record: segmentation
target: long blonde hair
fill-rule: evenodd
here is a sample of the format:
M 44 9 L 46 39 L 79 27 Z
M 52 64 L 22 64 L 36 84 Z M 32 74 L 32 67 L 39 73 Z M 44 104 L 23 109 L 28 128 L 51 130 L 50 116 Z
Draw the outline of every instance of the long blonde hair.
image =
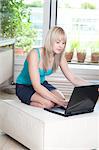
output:
M 52 50 L 54 42 L 61 39 L 65 42 L 65 46 L 66 46 L 66 36 L 65 32 L 61 27 L 55 26 L 51 28 L 48 32 L 46 36 L 46 37 L 44 45 L 44 60 L 43 58 L 44 62 L 44 68 L 47 69 L 49 62 L 50 59 L 53 55 L 53 48 Z M 58 67 L 63 53 L 62 51 L 60 54 L 55 54 L 54 59 L 53 68 L 52 66 L 53 71 L 57 71 L 56 70 Z M 65 47 L 63 48 L 65 49 Z

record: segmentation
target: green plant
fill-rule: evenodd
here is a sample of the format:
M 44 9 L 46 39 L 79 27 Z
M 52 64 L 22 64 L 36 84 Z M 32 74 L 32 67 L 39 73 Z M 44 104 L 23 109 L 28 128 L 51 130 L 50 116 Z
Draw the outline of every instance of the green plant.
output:
M 99 53 L 99 41 L 94 41 L 96 42 L 92 42 L 90 46 L 91 49 L 91 53 Z
M 73 42 L 72 40 L 68 46 L 67 44 L 67 47 L 65 55 L 67 62 L 71 62 L 71 61 L 73 57 L 74 52 L 79 46 L 79 41 L 75 40 L 73 40 Z
M 37 36 L 37 30 L 32 27 L 33 26 L 31 22 L 30 21 L 30 11 L 24 3 L 24 0 L 2 0 L 1 2 L 1 6 L 0 11 L 2 15 L 1 20 L 1 33 L 2 37 L 11 38 L 16 38 L 16 42 L 15 47 L 20 48 L 21 48 L 26 52 L 30 50 L 33 44 L 33 41 L 34 43 Z
M 76 52 L 79 53 L 86 53 L 87 43 L 80 41 L 78 44 L 77 49 L 76 47 Z
M 91 55 L 91 62 L 94 63 L 99 63 L 99 49 L 94 49 L 96 50 L 92 50 Z
M 69 52 L 74 52 L 74 49 L 68 48 L 66 48 L 66 52 L 71 53 Z
M 28 8 L 29 7 L 43 7 L 43 1 L 39 0 L 33 0 L 30 4 L 26 4 Z
M 84 62 L 86 57 L 86 53 L 84 49 L 81 48 L 77 50 L 77 61 L 83 63 Z
M 91 53 L 95 53 L 99 54 L 99 48 L 94 48 L 96 49 L 91 49 Z
M 80 46 L 77 50 L 76 48 L 77 53 L 86 53 L 86 52 L 85 48 L 81 47 Z
M 1 35 L 4 37 L 8 37 L 6 38 L 10 37 L 12 38 L 17 36 L 17 33 L 21 31 L 22 21 L 22 20 L 25 16 L 24 7 L 25 9 L 24 3 L 23 5 L 23 0 L 1 0 L 1 6 L 0 10 L 1 14 Z
M 24 23 L 23 24 L 21 31 L 18 36 L 17 41 L 15 45 L 15 47 L 20 48 L 21 48 L 26 52 L 28 52 L 32 47 L 34 42 L 35 42 L 37 35 L 37 30 L 31 27 L 32 26 L 30 22 L 26 23 L 28 22 Z
M 71 50 L 78 49 L 80 45 L 80 42 L 76 40 L 73 40 L 70 44 L 70 48 Z
M 77 54 L 77 61 L 81 63 L 83 63 L 85 61 L 86 55 L 86 47 L 84 43 L 80 42 L 79 45 L 76 50 Z
M 86 9 L 96 9 L 96 6 L 93 4 L 86 2 L 81 4 L 81 8 Z
M 95 41 L 90 44 L 91 52 L 91 62 L 94 63 L 99 63 L 99 41 L 97 41 L 99 40 Z

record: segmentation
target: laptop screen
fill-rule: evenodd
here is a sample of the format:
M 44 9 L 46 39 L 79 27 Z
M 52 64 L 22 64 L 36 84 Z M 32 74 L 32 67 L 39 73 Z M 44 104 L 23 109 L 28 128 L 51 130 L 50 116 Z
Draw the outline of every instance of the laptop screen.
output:
M 91 110 L 91 111 L 93 110 L 96 103 L 99 95 L 97 85 L 91 85 L 89 86 L 85 86 L 75 87 L 72 94 L 69 102 L 67 108 L 66 113 L 70 113 L 76 111 L 88 110 L 87 109 L 89 110 L 87 111 Z

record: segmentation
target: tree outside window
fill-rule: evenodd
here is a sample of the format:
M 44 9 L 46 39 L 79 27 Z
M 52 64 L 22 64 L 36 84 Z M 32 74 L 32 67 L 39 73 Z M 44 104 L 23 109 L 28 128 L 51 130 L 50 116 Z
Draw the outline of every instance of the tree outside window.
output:
M 18 48 L 22 48 L 25 52 L 28 52 L 32 47 L 36 45 L 37 41 L 39 45 L 38 39 L 38 35 L 40 36 L 39 40 L 42 40 L 42 27 L 43 19 L 42 21 L 38 23 L 38 21 L 39 19 L 35 11 L 37 9 L 41 11 L 43 5 L 43 1 L 37 0 L 32 0 L 31 3 L 25 3 L 30 1 L 26 0 L 28 1 L 24 0 L 1 0 L 1 6 L 0 10 L 1 16 L 1 34 L 0 36 L 6 38 L 16 38 L 16 45 L 14 45 Z M 43 16 L 43 15 L 40 11 L 40 16 L 42 20 Z M 36 19 L 35 21 L 35 15 L 38 20 Z M 38 24 L 38 27 L 37 25 Z

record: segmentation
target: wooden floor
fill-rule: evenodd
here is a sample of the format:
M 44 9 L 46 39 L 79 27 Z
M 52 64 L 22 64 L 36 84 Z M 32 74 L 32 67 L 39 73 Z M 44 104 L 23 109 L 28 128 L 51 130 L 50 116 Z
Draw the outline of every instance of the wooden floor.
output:
M 13 139 L 7 135 L 5 134 L 1 131 L 0 134 L 0 150 L 28 150 L 28 149 Z
M 29 149 L 25 147 L 10 137 L 0 130 L 0 150 L 29 150 Z M 0 100 L 11 99 L 16 100 L 14 99 L 18 99 L 17 98 L 15 94 L 8 94 L 4 92 L 0 91 Z

